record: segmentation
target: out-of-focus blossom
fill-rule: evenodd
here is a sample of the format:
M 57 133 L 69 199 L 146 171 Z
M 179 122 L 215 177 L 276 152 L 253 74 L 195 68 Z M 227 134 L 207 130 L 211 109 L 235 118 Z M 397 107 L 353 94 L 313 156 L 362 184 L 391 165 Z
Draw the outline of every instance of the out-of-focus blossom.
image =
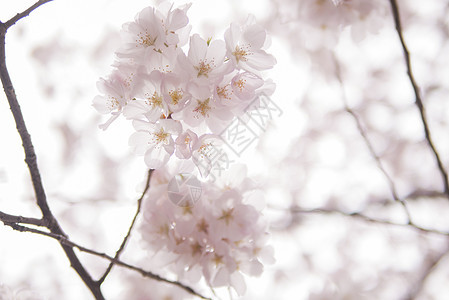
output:
M 214 184 L 209 183 L 202 186 L 201 198 L 195 205 L 188 207 L 180 207 L 173 204 L 166 195 L 167 183 L 173 175 L 166 171 L 155 171 L 151 183 L 152 188 L 145 198 L 143 213 L 144 220 L 140 228 L 146 247 L 157 252 L 160 257 L 165 257 L 175 255 L 176 259 L 169 264 L 170 268 L 180 276 L 191 282 L 197 282 L 202 276 L 211 287 L 232 286 L 240 296 L 244 294 L 246 288 L 242 273 L 252 276 L 259 276 L 263 270 L 262 260 L 266 263 L 273 262 L 272 247 L 266 245 L 268 234 L 266 230 L 267 226 L 258 208 L 254 207 L 252 196 L 257 195 L 257 200 L 263 202 L 263 193 L 257 193 L 251 181 L 246 178 L 246 168 L 237 165 L 230 168 L 219 181 Z

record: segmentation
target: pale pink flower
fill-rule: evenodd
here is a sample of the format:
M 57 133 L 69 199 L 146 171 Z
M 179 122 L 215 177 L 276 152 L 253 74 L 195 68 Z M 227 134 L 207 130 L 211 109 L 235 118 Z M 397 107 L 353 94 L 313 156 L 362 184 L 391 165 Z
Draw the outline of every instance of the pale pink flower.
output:
M 120 69 L 116 69 L 111 73 L 109 77 L 105 79 L 101 78 L 97 83 L 97 88 L 103 94 L 96 96 L 93 100 L 93 106 L 100 114 L 112 114 L 112 117 L 105 123 L 99 126 L 104 130 L 121 114 L 123 109 L 135 96 L 142 83 L 141 76 L 141 69 L 135 69 L 131 66 L 127 65 L 126 66 L 122 65 Z
M 221 153 L 221 146 L 223 145 L 223 141 L 217 135 L 211 134 L 202 134 L 196 141 L 192 146 L 192 159 L 198 169 L 200 173 L 203 177 L 207 177 L 209 174 L 213 166 L 213 163 Z
M 133 148 L 135 153 L 139 155 L 144 155 L 145 162 L 149 168 L 158 169 L 167 163 L 175 148 L 174 144 L 173 135 L 178 135 L 181 131 L 182 127 L 180 123 L 176 121 L 167 119 L 163 119 L 154 124 L 140 120 L 133 120 L 133 126 L 138 131 L 131 135 L 129 141 L 129 145 Z
M 249 101 L 254 99 L 255 95 L 255 91 L 262 86 L 264 82 L 261 78 L 254 74 L 249 72 L 244 72 L 238 74 L 232 79 L 231 84 L 234 93 L 240 100 L 245 101 Z
M 256 73 L 259 71 L 271 68 L 276 64 L 276 60 L 272 55 L 267 53 L 263 48 L 266 41 L 266 32 L 262 27 L 256 24 L 253 17 L 249 17 L 247 21 L 243 26 L 233 23 L 231 23 L 230 28 L 224 34 L 227 50 L 227 55 L 236 66 L 237 68 L 241 68 L 250 72 Z
M 165 47 L 166 39 L 165 30 L 162 23 L 160 14 L 154 7 L 146 7 L 135 16 L 135 21 L 124 24 L 121 33 L 122 34 L 123 46 L 117 53 L 118 57 L 128 57 L 132 58 L 139 63 L 150 60 L 154 56 L 159 54 Z
M 183 78 L 172 73 L 167 73 L 169 74 L 164 74 L 164 79 L 162 87 L 162 91 L 164 96 L 164 99 L 169 108 L 170 112 L 177 112 L 181 110 L 185 107 L 186 102 L 190 99 L 191 95 L 187 91 L 186 82 Z
M 192 27 L 188 24 L 189 20 L 187 16 L 187 10 L 191 7 L 191 3 L 183 5 L 183 6 L 173 9 L 173 3 L 168 2 L 164 2 L 158 7 L 158 11 L 160 11 L 162 16 L 162 24 L 166 37 L 166 44 L 181 47 L 188 41 L 188 36 Z
M 230 286 L 234 288 L 239 295 L 243 295 L 246 289 L 243 274 L 251 276 L 259 276 L 263 270 L 261 259 L 262 254 L 269 257 L 272 252 L 272 248 L 266 246 L 267 241 L 266 224 L 258 210 L 250 204 L 246 203 L 247 195 L 252 192 L 246 184 L 241 185 L 246 179 L 246 174 L 240 174 L 233 182 L 229 181 L 225 190 L 221 187 L 211 183 L 202 186 L 202 199 L 192 207 L 180 207 L 173 204 L 162 191 L 161 187 L 167 187 L 167 181 L 177 174 L 171 174 L 164 170 L 159 170 L 154 172 L 151 183 L 152 188 L 155 187 L 155 192 L 151 189 L 144 199 L 143 222 L 140 228 L 145 245 L 169 258 L 173 253 L 177 259 L 167 260 L 170 269 L 183 279 L 192 282 L 197 282 L 202 276 L 211 287 Z M 236 168 L 233 172 L 244 172 L 244 168 Z
M 198 138 L 196 134 L 192 131 L 192 130 L 188 129 L 186 131 L 179 135 L 175 142 L 176 146 L 176 148 L 175 153 L 178 158 L 185 159 L 189 159 L 192 155 L 192 150 L 193 146 L 197 144 Z
M 169 113 L 168 107 L 164 98 L 162 91 L 162 82 L 163 80 L 162 73 L 158 71 L 153 71 L 146 79 L 137 100 L 130 101 L 123 111 L 124 116 L 128 119 L 138 119 L 144 116 L 149 121 L 153 123 L 162 118 L 166 118 Z
M 196 127 L 203 123 L 207 125 L 213 133 L 219 133 L 229 122 L 233 118 L 233 114 L 225 107 L 219 106 L 215 101 L 213 94 L 208 86 L 199 86 L 195 84 L 189 84 L 188 91 L 192 96 L 183 110 L 172 115 L 173 119 L 182 120 L 187 124 L 193 127 Z
M 232 67 L 231 65 L 225 62 L 226 49 L 225 44 L 222 40 L 207 41 L 201 38 L 198 34 L 194 34 L 190 39 L 190 47 L 187 56 L 181 54 L 178 57 L 179 66 L 188 74 L 193 82 L 200 85 L 208 85 L 212 82 L 219 81 L 225 74 L 230 72 Z

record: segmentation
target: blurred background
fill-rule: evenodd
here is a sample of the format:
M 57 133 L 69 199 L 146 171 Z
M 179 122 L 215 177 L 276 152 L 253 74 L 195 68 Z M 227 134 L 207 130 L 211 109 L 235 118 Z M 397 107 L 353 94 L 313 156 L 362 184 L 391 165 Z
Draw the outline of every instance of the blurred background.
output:
M 396 33 L 388 0 L 360 7 L 363 14 L 356 18 L 346 13 L 343 21 L 335 14 L 309 10 L 311 1 L 275 0 L 195 0 L 188 13 L 193 32 L 220 39 L 231 22 L 242 22 L 252 13 L 271 36 L 270 52 L 277 58 L 278 64 L 265 74 L 276 82 L 277 88 L 271 99 L 282 111 L 258 138 L 255 146 L 247 149 L 242 159 L 248 166 L 249 176 L 263 186 L 267 204 L 263 214 L 270 220 L 271 244 L 275 249 L 276 263 L 267 267 L 260 278 L 247 278 L 248 290 L 243 299 L 449 299 L 449 200 L 433 154 L 426 141 L 420 116 L 406 71 L 401 45 Z M 86 247 L 111 254 L 115 253 L 129 227 L 146 173 L 142 158 L 131 155 L 127 140 L 133 129 L 130 123 L 119 119 L 105 132 L 97 128 L 105 120 L 90 105 L 97 92 L 96 81 L 110 72 L 116 50 L 120 44 L 119 32 L 122 24 L 133 20 L 135 14 L 156 1 L 99 0 L 95 1 L 55 0 L 44 5 L 10 29 L 6 39 L 7 64 L 37 155 L 50 206 L 72 240 Z M 442 0 L 417 1 L 398 0 L 405 38 L 411 54 L 414 72 L 425 105 L 430 131 L 445 168 L 449 170 L 449 4 Z M 41 236 L 16 232 L 5 226 L 0 226 L 0 288 L 27 299 L 92 299 L 91 295 L 73 270 L 57 242 Z M 12 214 L 39 217 L 20 141 L 4 93 L 0 97 L 0 211 Z M 107 299 L 178 299 L 191 297 L 173 287 L 142 278 L 131 271 L 115 267 L 102 288 Z M 151 269 L 135 232 L 121 259 Z M 5 21 L 30 6 L 34 1 L 4 1 L 0 5 L 0 20 Z M 106 261 L 84 254 L 79 255 L 94 277 L 101 275 L 107 265 Z M 225 290 L 216 292 L 223 299 L 229 298 Z M 200 292 L 211 293 L 205 287 L 199 287 Z

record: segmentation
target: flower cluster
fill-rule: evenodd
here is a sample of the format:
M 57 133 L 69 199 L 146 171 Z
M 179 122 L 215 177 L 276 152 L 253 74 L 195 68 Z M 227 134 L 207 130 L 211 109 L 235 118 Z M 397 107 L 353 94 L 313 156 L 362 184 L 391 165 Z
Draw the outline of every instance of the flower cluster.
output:
M 158 9 L 147 7 L 136 16 L 135 21 L 124 25 L 122 33 L 123 39 L 122 47 L 115 53 L 117 58 L 112 73 L 106 78 L 100 80 L 97 85 L 102 94 L 94 98 L 93 105 L 100 113 L 111 114 L 110 119 L 100 127 L 105 129 L 120 115 L 131 121 L 136 131 L 130 138 L 129 143 L 136 153 L 144 156 L 145 161 L 149 168 L 157 169 L 165 165 L 173 154 L 180 159 L 202 158 L 207 155 L 208 149 L 219 142 L 218 136 L 235 117 L 241 115 L 261 90 L 267 88 L 261 72 L 272 67 L 277 61 L 265 51 L 266 33 L 250 16 L 244 25 L 231 24 L 225 33 L 224 40 L 205 39 L 196 34 L 190 35 L 190 24 L 186 14 L 190 4 L 176 8 L 164 1 Z
M 193 206 L 180 207 L 174 204 L 169 200 L 167 189 L 173 174 L 167 171 L 158 170 L 154 172 L 151 181 L 151 188 L 144 199 L 143 213 L 144 219 L 140 229 L 145 245 L 157 253 L 157 260 L 170 266 L 173 271 L 184 279 L 194 283 L 203 277 L 211 287 L 232 286 L 239 295 L 244 294 L 246 287 L 242 273 L 253 276 L 261 275 L 263 268 L 262 262 L 273 263 L 273 249 L 266 245 L 268 235 L 266 231 L 267 226 L 262 217 L 260 211 L 263 207 L 263 196 L 260 190 L 254 189 L 254 185 L 246 177 L 246 168 L 240 165 L 233 165 L 220 179 L 213 184 L 203 185 L 200 201 Z
M 322 48 L 331 48 L 335 46 L 339 39 L 341 32 L 345 29 L 349 28 L 353 40 L 358 41 L 362 40 L 368 32 L 374 33 L 378 31 L 384 21 L 388 6 L 387 1 L 355 0 L 302 0 L 300 1 L 291 1 L 279 3 L 278 8 L 278 16 L 284 24 L 289 24 L 291 34 L 298 40 L 302 42 L 302 47 L 306 47 L 309 51 L 316 51 Z M 282 27 L 284 32 L 286 28 Z

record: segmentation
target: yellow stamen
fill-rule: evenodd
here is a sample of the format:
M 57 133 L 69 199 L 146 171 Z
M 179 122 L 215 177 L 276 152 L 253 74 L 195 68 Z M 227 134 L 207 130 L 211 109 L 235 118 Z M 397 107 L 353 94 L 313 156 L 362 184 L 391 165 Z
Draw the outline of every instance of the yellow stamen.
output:
M 208 63 L 204 60 L 200 60 L 198 66 L 194 66 L 194 67 L 198 72 L 197 77 L 203 76 L 208 77 L 209 74 L 215 66 L 213 60 L 209 63 Z
M 163 105 L 162 106 L 163 97 L 156 92 L 155 92 L 150 96 L 147 92 L 147 95 L 146 93 L 147 99 L 146 103 L 149 105 L 157 107 L 162 107 Z
M 234 208 L 231 208 L 227 210 L 222 210 L 222 216 L 218 218 L 220 219 L 218 220 L 225 220 L 226 224 L 229 225 L 229 223 L 233 218 L 233 212 Z
M 227 87 L 230 85 L 228 84 L 223 87 L 217 87 L 217 93 L 221 98 L 228 99 L 228 100 L 231 99 L 232 90 L 230 91 L 227 90 Z
M 160 128 L 158 132 L 153 133 L 154 137 L 154 141 L 158 144 L 160 143 L 164 143 L 167 144 L 168 142 L 168 138 L 170 135 L 169 133 L 165 132 L 163 128 Z
M 200 220 L 198 224 L 197 222 L 197 226 L 198 230 L 207 234 L 208 232 L 208 228 L 209 226 L 207 222 L 203 219 L 201 219 L 201 222 Z
M 245 86 L 246 82 L 246 80 L 244 79 L 239 79 L 239 80 L 234 82 L 233 84 L 240 89 L 241 92 Z
M 172 100 L 172 104 L 177 105 L 182 98 L 183 97 L 183 93 L 181 89 L 177 89 L 175 90 L 169 91 L 169 94 Z
M 155 46 L 154 45 L 157 39 L 157 37 L 151 37 L 151 36 L 146 29 L 144 33 L 140 32 L 138 35 L 138 39 L 135 41 L 139 44 L 145 47 Z
M 209 106 L 210 98 L 208 98 L 203 101 L 197 100 L 197 105 L 195 109 L 192 111 L 199 113 L 204 117 L 208 116 L 208 112 L 211 108 L 210 104 Z
M 236 46 L 235 51 L 231 54 L 234 55 L 237 61 L 237 64 L 240 60 L 244 61 L 247 61 L 247 55 L 251 54 L 248 52 L 250 51 L 245 50 L 244 47 Z

